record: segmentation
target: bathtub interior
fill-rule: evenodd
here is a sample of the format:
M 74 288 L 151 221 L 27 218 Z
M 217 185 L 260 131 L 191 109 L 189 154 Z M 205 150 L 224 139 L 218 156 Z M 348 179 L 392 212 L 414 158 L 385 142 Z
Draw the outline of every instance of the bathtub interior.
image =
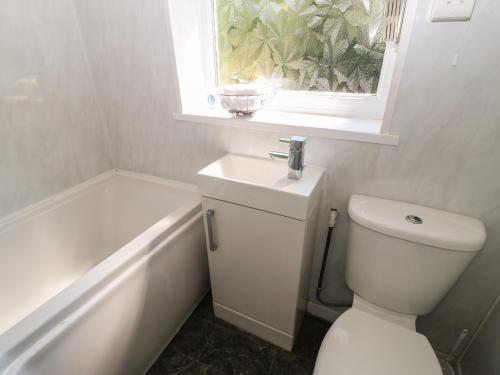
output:
M 63 199 L 56 199 L 51 203 L 3 221 L 0 227 L 0 321 L 0 335 L 95 266 L 155 223 L 186 204 L 199 201 L 197 194 L 191 191 L 162 183 L 119 174 L 114 174 L 105 179 L 67 196 Z

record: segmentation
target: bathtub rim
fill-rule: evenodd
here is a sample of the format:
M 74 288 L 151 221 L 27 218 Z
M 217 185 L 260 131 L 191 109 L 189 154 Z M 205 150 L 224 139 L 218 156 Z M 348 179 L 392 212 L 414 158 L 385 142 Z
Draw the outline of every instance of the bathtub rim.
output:
M 149 182 L 193 193 L 193 198 L 188 198 L 182 206 L 174 210 L 139 234 L 89 270 L 65 288 L 45 302 L 0 335 L 0 372 L 8 368 L 13 361 L 22 354 L 22 349 L 33 346 L 59 325 L 65 322 L 60 320 L 78 309 L 77 303 L 89 300 L 97 289 L 111 282 L 119 272 L 125 270 L 141 258 L 149 255 L 145 250 L 152 252 L 178 230 L 202 212 L 201 201 L 195 185 L 117 169 L 114 169 L 103 173 L 69 189 L 0 219 L 0 233 L 4 230 L 4 226 L 11 227 L 34 215 L 39 215 L 68 202 L 107 183 L 115 176 L 122 176 L 137 180 Z
M 65 190 L 52 195 L 40 201 L 36 202 L 7 215 L 0 217 L 0 234 L 9 227 L 18 224 L 32 215 L 39 215 L 58 206 L 66 203 L 88 192 L 109 180 L 111 180 L 115 177 L 124 177 L 134 179 L 170 187 L 176 189 L 185 190 L 199 195 L 197 186 L 193 184 L 178 181 L 150 175 L 134 172 L 124 170 L 115 168 L 101 173 Z

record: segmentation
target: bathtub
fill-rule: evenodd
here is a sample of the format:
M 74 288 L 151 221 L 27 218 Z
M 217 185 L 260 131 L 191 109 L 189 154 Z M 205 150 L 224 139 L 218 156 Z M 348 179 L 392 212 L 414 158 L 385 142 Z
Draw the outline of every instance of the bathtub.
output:
M 0 374 L 64 375 L 141 374 L 147 370 L 179 329 L 210 287 L 200 199 L 192 185 L 117 170 L 113 170 L 15 214 L 0 220 Z

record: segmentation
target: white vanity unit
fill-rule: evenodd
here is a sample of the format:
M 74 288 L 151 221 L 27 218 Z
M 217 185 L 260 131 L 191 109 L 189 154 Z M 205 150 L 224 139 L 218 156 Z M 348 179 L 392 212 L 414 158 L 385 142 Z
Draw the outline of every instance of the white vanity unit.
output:
M 232 155 L 227 155 L 198 172 L 199 184 L 204 213 L 211 283 L 216 316 L 283 348 L 291 350 L 305 311 L 319 201 L 323 185 L 324 168 L 308 166 L 304 169 L 302 180 L 288 179 L 288 165 L 281 161 Z

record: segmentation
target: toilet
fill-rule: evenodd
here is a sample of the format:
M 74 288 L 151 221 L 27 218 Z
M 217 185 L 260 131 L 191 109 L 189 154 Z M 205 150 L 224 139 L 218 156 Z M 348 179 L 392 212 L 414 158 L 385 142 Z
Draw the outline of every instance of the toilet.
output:
M 314 375 L 443 375 L 438 360 L 427 338 L 416 332 L 415 323 L 417 316 L 430 313 L 452 286 L 486 241 L 486 233 L 482 222 L 473 218 L 416 205 L 361 195 L 352 195 L 348 203 L 349 226 L 346 268 L 346 283 L 354 293 L 353 306 L 341 315 L 334 323 L 323 340 L 314 370 Z

